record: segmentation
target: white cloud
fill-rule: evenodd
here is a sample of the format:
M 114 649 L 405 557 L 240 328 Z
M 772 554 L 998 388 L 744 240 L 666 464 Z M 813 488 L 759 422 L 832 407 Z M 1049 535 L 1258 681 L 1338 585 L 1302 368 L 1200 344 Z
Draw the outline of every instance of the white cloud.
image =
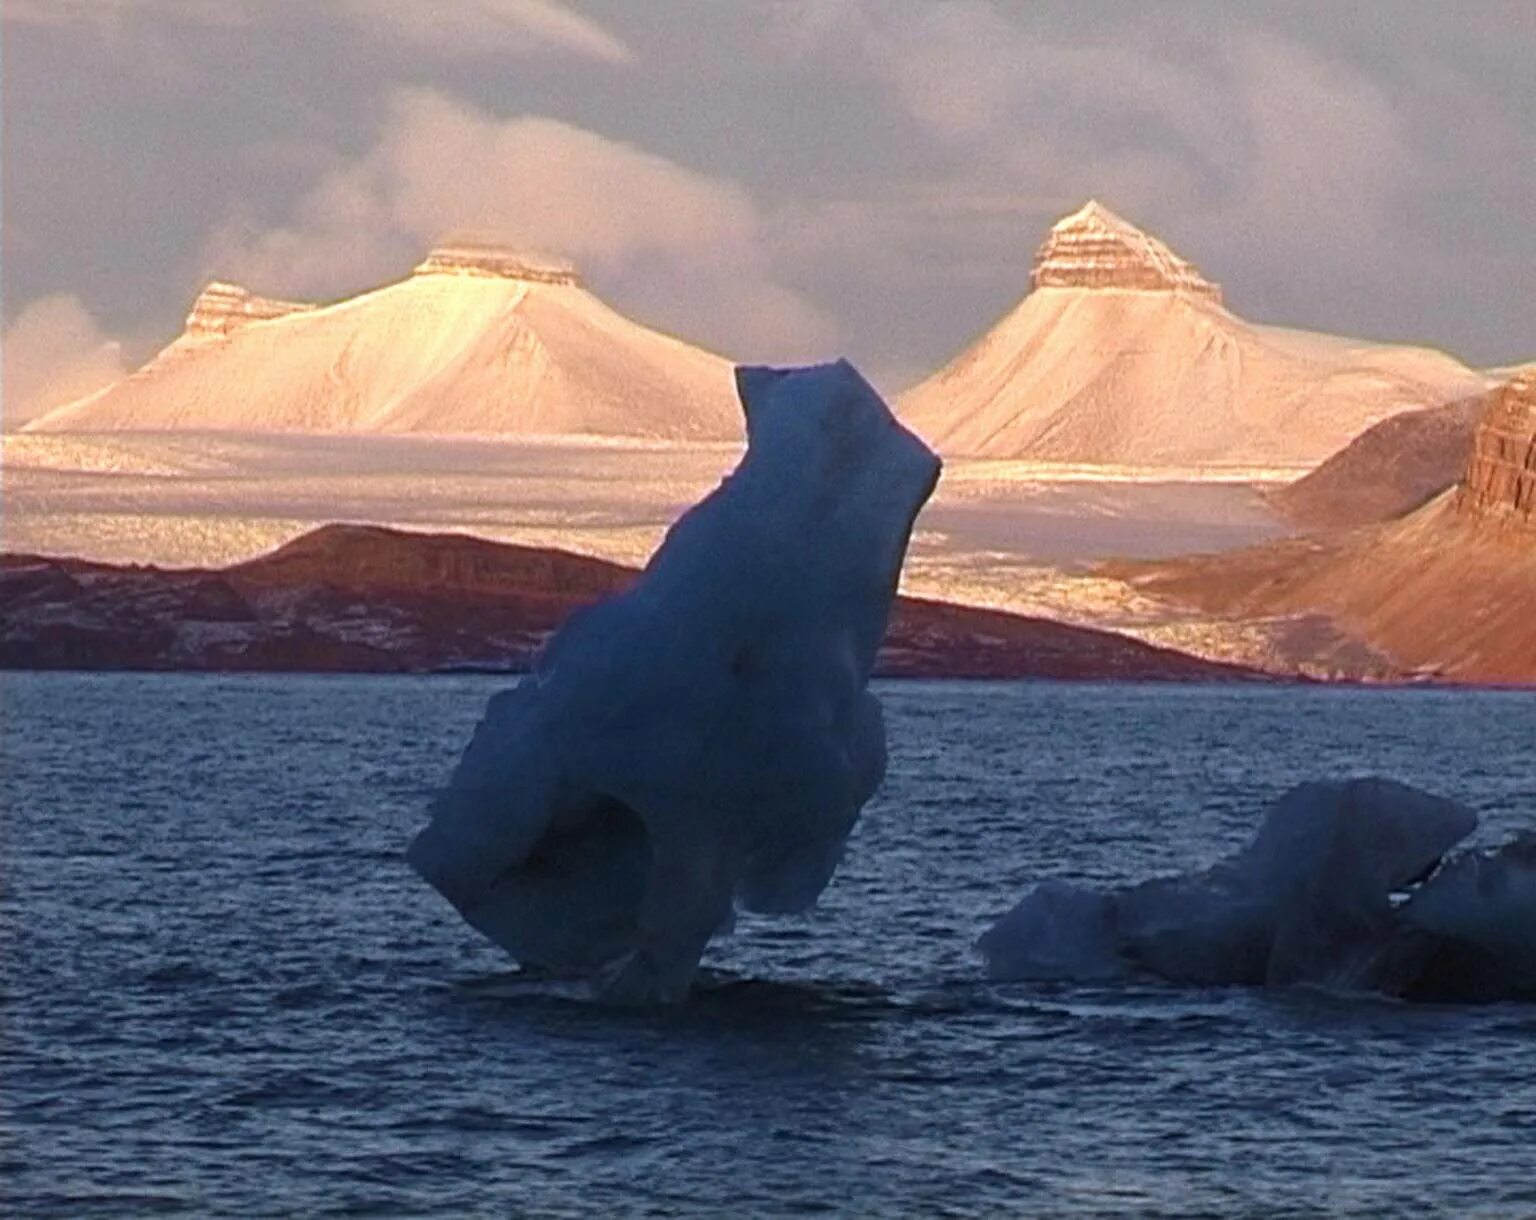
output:
M 243 280 L 264 291 L 320 297 L 358 290 L 399 272 L 440 236 L 455 229 L 496 232 L 517 245 L 571 258 L 599 293 L 648 322 L 746 359 L 781 359 L 825 355 L 836 338 L 835 329 L 824 315 L 777 278 L 762 216 L 743 187 L 568 123 L 534 115 L 500 119 L 427 90 L 408 90 L 395 95 L 383 133 L 373 149 L 328 171 L 280 228 L 260 232 L 236 217 L 216 231 L 206 250 L 206 271 Z
M 426 3 L 421 0 L 342 0 L 342 12 L 363 32 L 388 41 L 395 41 L 428 54 L 450 56 L 522 55 L 558 51 L 598 61 L 624 64 L 633 60 L 631 49 L 611 32 L 595 22 L 549 0 L 454 0 L 453 4 Z
M 53 407 L 95 391 L 120 378 L 125 372 L 120 344 L 104 335 L 80 300 L 71 294 L 56 294 L 31 302 L 13 321 L 0 340 L 0 364 L 3 368 L 3 384 L 0 388 L 0 420 L 6 430 L 13 429 Z

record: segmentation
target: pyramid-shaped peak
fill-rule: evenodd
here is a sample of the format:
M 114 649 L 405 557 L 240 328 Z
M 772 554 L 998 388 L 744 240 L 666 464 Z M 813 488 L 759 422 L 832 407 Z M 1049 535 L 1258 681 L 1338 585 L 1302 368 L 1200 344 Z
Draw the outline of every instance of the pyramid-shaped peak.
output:
M 1174 253 L 1170 248 L 1093 198 L 1056 223 L 1037 252 L 1030 287 L 1179 292 L 1221 303 L 1221 287 L 1206 280 L 1194 266 Z
M 535 283 L 563 285 L 580 285 L 580 278 L 576 269 L 568 260 L 523 248 L 496 238 L 476 235 L 453 235 L 444 239 L 429 252 L 425 260 L 414 269 L 414 276 L 440 275 L 506 279 Z
M 313 304 L 257 296 L 241 285 L 221 280 L 212 280 L 199 293 L 185 321 L 185 334 L 195 337 L 223 336 L 251 323 L 268 320 L 314 309 Z
M 1139 234 L 1145 236 L 1142 231 L 1096 199 L 1089 199 L 1081 208 L 1057 221 L 1053 227 L 1053 231 L 1093 228 Z

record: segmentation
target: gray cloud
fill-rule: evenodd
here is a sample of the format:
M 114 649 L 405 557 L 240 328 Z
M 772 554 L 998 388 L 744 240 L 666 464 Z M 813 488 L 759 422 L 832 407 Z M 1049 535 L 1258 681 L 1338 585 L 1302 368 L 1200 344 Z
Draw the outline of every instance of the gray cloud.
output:
M 380 45 L 433 56 L 473 58 L 517 56 L 558 52 L 610 63 L 626 63 L 633 57 L 627 45 L 603 26 L 552 0 L 454 0 L 450 3 L 428 4 L 413 0 L 334 0 L 320 5 L 307 0 L 7 0 L 5 22 L 18 25 L 74 26 L 107 38 L 124 41 L 177 26 L 280 27 L 314 28 L 328 24 L 350 26 L 357 34 Z
M 1253 319 L 1439 344 L 1476 363 L 1504 363 L 1536 356 L 1536 135 L 1536 30 L 1528 5 L 1495 0 L 1451 6 L 1323 3 L 1007 3 L 846 0 L 723 5 L 704 0 L 416 3 L 256 4 L 251 0 L 11 0 L 5 11 L 5 316 L 44 296 L 71 291 L 135 350 L 173 330 L 215 253 L 277 282 L 340 290 L 405 268 L 434 230 L 469 214 L 573 254 L 619 307 L 739 355 L 761 358 L 840 345 L 891 386 L 943 362 L 1023 293 L 1033 248 L 1056 216 L 1094 194 L 1163 237 L 1226 286 L 1232 306 Z M 402 98 L 434 97 L 440 127 L 404 117 Z M 430 147 L 435 138 L 462 151 L 455 166 Z
M 95 391 L 119 378 L 125 372 L 120 345 L 106 336 L 79 300 L 73 296 L 61 294 L 32 301 L 6 328 L 0 340 L 0 365 L 4 365 L 0 386 L 0 406 L 5 427 L 15 427 L 53 407 Z
M 936 147 L 901 195 L 882 189 L 846 196 L 803 212 L 817 259 L 840 247 L 861 261 L 861 278 L 887 285 L 927 267 L 934 296 L 985 302 L 989 320 L 1018 298 L 1034 244 L 1053 218 L 1094 195 L 1161 235 L 1226 285 L 1232 306 L 1258 320 L 1444 345 L 1476 362 L 1536 348 L 1530 293 L 1536 234 L 1505 211 L 1503 195 L 1536 188 L 1536 146 L 1517 120 L 1533 94 L 1529 73 L 1474 80 L 1469 62 L 1489 47 L 1465 48 L 1469 66 L 1454 70 L 1437 59 L 1431 30 L 1399 57 L 1366 65 L 1364 31 L 1340 29 L 1324 9 L 1289 27 L 1249 18 L 1238 5 L 1120 6 L 1117 21 L 1097 20 L 1110 6 L 1086 5 L 1073 17 L 1049 4 L 1020 10 L 970 0 L 938 5 L 849 0 L 790 6 L 781 41 L 785 55 L 868 75 Z M 1467 151 L 1450 130 L 1431 133 L 1433 108 L 1420 95 L 1431 87 L 1441 91 L 1485 150 L 1472 174 L 1447 172 Z M 1482 293 L 1483 304 L 1470 316 L 1451 301 L 1468 290 Z M 1426 241 L 1425 220 L 1441 229 Z
M 177 24 L 228 25 L 246 24 L 250 10 L 249 0 L 8 0 L 3 17 L 7 23 L 24 25 L 81 26 L 103 36 L 115 36 L 140 21 L 159 21 Z
M 734 182 L 704 174 L 580 127 L 538 115 L 501 119 L 428 90 L 403 90 L 390 99 L 389 118 L 378 142 L 359 158 L 340 160 L 297 205 L 291 222 L 269 230 L 238 219 L 216 229 L 205 256 L 206 269 L 281 294 L 332 296 L 381 282 L 397 274 L 444 233 L 466 230 L 496 233 L 517 246 L 570 258 L 617 303 L 632 305 L 651 320 L 731 353 L 755 353 L 770 359 L 813 358 L 831 351 L 837 334 L 830 320 L 774 278 L 761 218 L 749 194 Z
M 337 12 L 353 21 L 361 32 L 386 42 L 398 42 L 425 53 L 459 57 L 492 57 L 558 51 L 610 63 L 627 63 L 633 58 L 628 46 L 604 27 L 551 0 L 461 0 L 453 4 L 425 4 L 417 0 L 341 0 Z

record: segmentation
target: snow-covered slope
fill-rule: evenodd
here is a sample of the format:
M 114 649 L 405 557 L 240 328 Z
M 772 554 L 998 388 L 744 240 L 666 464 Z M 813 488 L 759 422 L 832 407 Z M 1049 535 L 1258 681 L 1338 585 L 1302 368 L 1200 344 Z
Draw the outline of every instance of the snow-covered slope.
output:
M 1443 353 L 1421 348 L 1396 347 L 1252 325 L 1224 309 L 1220 289 L 1165 246 L 1094 201 L 1056 224 L 1037 255 L 1028 296 L 968 350 L 902 398 L 900 415 L 944 455 L 1118 465 L 1307 467 L 1319 463 L 1384 417 L 1473 395 L 1487 387 L 1486 379 Z
M 49 413 L 27 426 L 34 431 L 202 430 L 605 435 L 707 440 L 734 440 L 742 434 L 729 361 L 638 325 L 616 313 L 587 291 L 568 268 L 522 260 L 504 250 L 459 246 L 435 250 L 409 279 L 322 308 L 265 300 L 229 284 L 215 282 L 198 298 L 183 334 L 141 369 L 108 389 Z

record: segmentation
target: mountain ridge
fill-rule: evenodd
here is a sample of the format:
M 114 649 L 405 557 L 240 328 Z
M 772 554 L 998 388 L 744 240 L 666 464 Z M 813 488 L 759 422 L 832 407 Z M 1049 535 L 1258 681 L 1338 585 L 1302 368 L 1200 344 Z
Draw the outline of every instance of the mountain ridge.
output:
M 1369 429 L 1302 478 L 1271 493 L 1270 500 L 1290 522 L 1304 529 L 1327 530 L 1345 529 L 1399 517 L 1418 508 L 1457 483 L 1465 471 L 1478 421 L 1490 400 L 1484 394 L 1436 406 L 1394 415 Z

